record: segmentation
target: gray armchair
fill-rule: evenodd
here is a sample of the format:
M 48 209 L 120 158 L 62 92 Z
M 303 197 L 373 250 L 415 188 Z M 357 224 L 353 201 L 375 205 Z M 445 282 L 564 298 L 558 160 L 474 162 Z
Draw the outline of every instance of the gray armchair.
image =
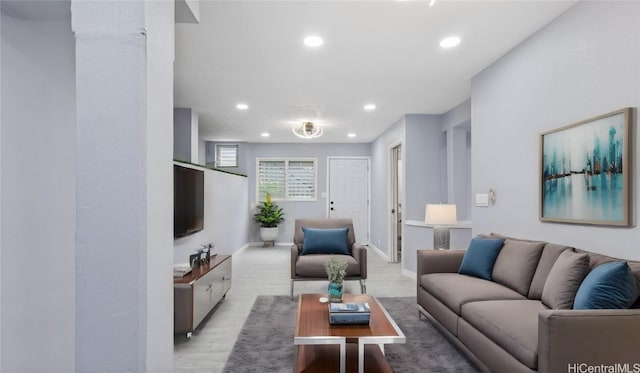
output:
M 359 280 L 361 293 L 366 293 L 367 263 L 367 251 L 363 246 L 359 245 L 355 242 L 355 236 L 352 219 L 343 219 L 296 219 L 295 224 L 294 243 L 291 249 L 291 297 L 293 301 L 294 282 L 299 281 L 319 281 L 323 280 L 328 281 L 328 278 L 324 266 L 325 261 L 333 254 L 313 254 L 301 255 L 304 243 L 304 234 L 301 227 L 326 229 L 329 228 L 348 228 L 348 243 L 350 255 L 341 255 L 347 262 L 347 267 L 345 281 L 352 280 Z

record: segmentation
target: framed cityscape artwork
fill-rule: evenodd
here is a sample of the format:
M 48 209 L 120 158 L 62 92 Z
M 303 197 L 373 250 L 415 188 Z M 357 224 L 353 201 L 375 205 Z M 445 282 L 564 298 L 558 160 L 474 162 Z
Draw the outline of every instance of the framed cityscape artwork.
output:
M 625 108 L 540 134 L 540 194 L 539 217 L 541 221 L 600 225 L 631 226 L 631 169 L 630 164 L 631 140 L 631 116 L 634 111 L 630 108 Z

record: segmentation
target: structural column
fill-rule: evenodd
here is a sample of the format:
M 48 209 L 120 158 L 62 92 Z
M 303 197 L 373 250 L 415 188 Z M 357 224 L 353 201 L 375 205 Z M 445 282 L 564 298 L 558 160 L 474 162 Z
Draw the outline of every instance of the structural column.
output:
M 168 144 L 166 165 L 150 166 L 152 160 L 164 161 L 153 144 L 153 157 L 149 151 L 152 130 L 147 119 L 154 111 L 149 108 L 146 14 L 147 4 L 143 1 L 91 1 L 73 0 L 72 5 L 72 26 L 76 39 L 77 136 L 76 279 L 76 349 L 76 372 L 100 372 L 151 371 L 149 352 L 161 355 L 156 357 L 166 371 L 172 371 L 171 334 L 171 320 L 166 309 L 172 305 L 170 270 L 171 247 L 164 238 L 155 249 L 160 258 L 150 263 L 149 235 L 155 233 L 150 224 L 170 226 L 171 213 L 160 204 L 163 215 L 161 224 L 149 218 L 148 206 L 162 198 L 171 202 L 171 194 L 151 192 L 150 182 L 162 183 L 161 191 L 170 191 L 171 125 L 160 129 L 164 147 Z M 166 289 L 156 288 L 150 280 L 158 273 L 166 274 L 160 285 Z M 154 346 L 149 337 L 153 332 L 168 339 L 155 342 L 163 347 Z M 170 99 L 166 106 L 170 124 L 172 104 Z M 170 239 L 170 229 L 160 237 Z M 148 302 L 153 298 L 156 307 Z

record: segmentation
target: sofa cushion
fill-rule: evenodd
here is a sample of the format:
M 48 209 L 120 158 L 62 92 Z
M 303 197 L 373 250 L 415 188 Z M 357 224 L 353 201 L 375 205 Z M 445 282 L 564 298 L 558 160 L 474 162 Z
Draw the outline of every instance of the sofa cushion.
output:
M 495 239 L 475 238 L 472 239 L 468 248 L 465 253 L 458 272 L 464 274 L 481 278 L 488 280 L 491 280 L 492 269 L 497 258 L 504 243 L 504 239 Z
M 616 261 L 602 264 L 593 269 L 585 278 L 577 291 L 574 303 L 574 309 L 625 309 L 630 307 L 634 302 L 638 296 L 636 281 L 627 263 L 622 261 Z
M 327 274 L 324 267 L 324 264 L 331 255 L 325 254 L 307 254 L 309 255 L 298 256 L 296 267 L 296 275 L 307 277 L 328 278 Z M 338 255 L 339 257 L 347 262 L 346 277 L 360 275 L 360 266 L 354 257 L 347 255 Z
M 301 254 L 302 255 L 315 254 L 338 254 L 349 255 L 348 243 L 347 239 L 348 235 L 348 228 L 338 228 L 324 229 L 305 227 L 301 227 L 304 234 L 303 248 Z
M 567 246 L 547 243 L 544 247 L 534 275 L 531 284 L 528 296 L 529 299 L 535 299 L 540 300 L 541 298 L 545 283 L 550 272 L 555 262 L 561 253 L 566 250 L 571 248 Z
M 525 365 L 531 369 L 537 369 L 538 361 L 538 313 L 549 308 L 539 301 L 535 300 L 503 300 L 499 301 L 485 301 L 468 303 L 462 306 L 462 318 Z
M 421 286 L 457 314 L 460 315 L 462 305 L 471 302 L 485 300 L 503 300 L 526 299 L 524 296 L 508 288 L 494 282 L 466 275 L 453 273 L 433 273 L 420 276 L 420 283 Z
M 544 287 L 541 299 L 544 304 L 551 308 L 558 309 L 572 309 L 575 296 L 580 285 L 588 271 L 589 261 L 589 256 L 585 253 L 578 253 L 568 250 L 562 252 L 551 269 Z
M 506 239 L 504 245 L 497 258 L 493 270 L 492 277 L 494 281 L 509 287 L 524 295 L 528 295 L 530 285 L 538 264 L 545 242 L 531 242 L 522 240 Z

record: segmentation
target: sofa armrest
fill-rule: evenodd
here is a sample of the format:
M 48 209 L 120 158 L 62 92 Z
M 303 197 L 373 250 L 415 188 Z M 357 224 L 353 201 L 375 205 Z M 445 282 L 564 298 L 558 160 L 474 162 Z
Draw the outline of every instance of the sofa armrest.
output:
M 587 371 L 581 369 L 593 366 L 623 364 L 629 364 L 631 371 L 640 371 L 640 355 L 639 351 L 640 341 L 640 309 L 626 309 L 622 310 L 547 310 L 539 313 L 538 320 L 538 346 L 539 350 L 538 365 L 539 372 L 556 372 Z
M 367 278 L 367 249 L 361 245 L 354 243 L 352 247 L 352 256 L 357 260 L 360 265 L 360 274 L 363 280 Z
M 294 279 L 296 276 L 296 265 L 299 254 L 299 250 L 297 245 L 293 244 L 291 247 L 291 253 L 290 257 L 291 259 L 291 270 L 290 268 L 291 279 Z
M 425 274 L 434 273 L 457 273 L 466 250 L 417 250 L 417 275 L 418 281 L 420 281 L 420 277 Z

